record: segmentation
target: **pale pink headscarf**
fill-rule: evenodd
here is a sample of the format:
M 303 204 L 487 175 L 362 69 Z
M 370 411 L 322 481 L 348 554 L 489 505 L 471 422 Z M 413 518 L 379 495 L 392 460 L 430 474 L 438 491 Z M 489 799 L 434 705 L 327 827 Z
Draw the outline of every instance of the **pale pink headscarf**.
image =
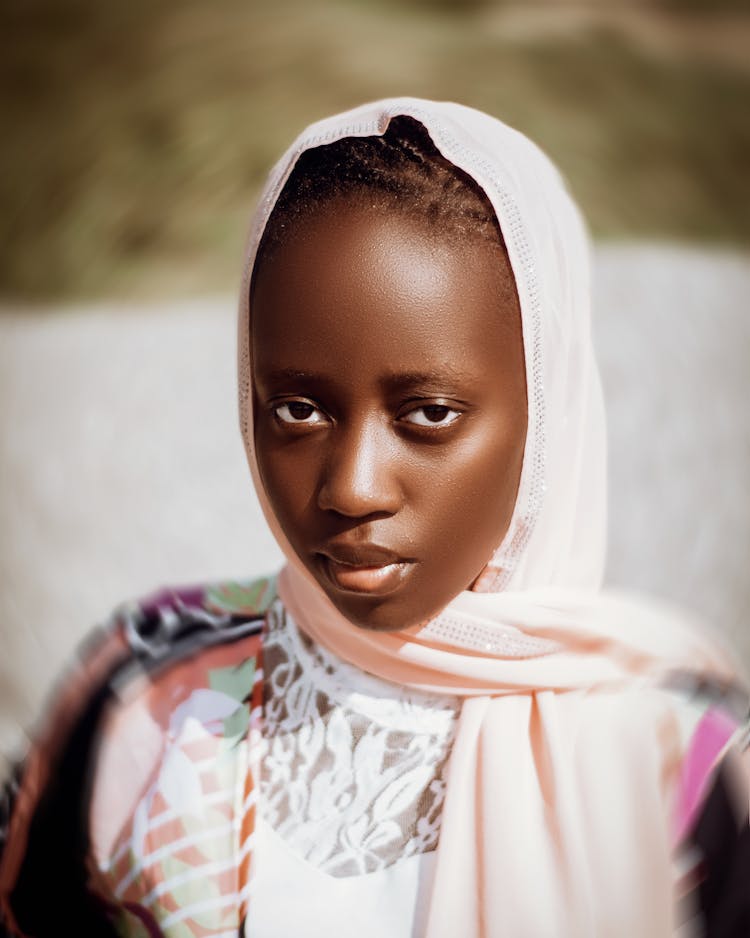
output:
M 729 682 L 736 676 L 731 660 L 700 632 L 666 609 L 600 591 L 605 549 L 605 421 L 590 328 L 589 245 L 579 214 L 554 166 L 527 138 L 487 115 L 456 104 L 405 98 L 376 102 L 312 125 L 298 138 L 272 171 L 253 222 L 246 259 L 239 320 L 239 385 L 241 425 L 250 466 L 266 517 L 289 561 L 278 579 L 281 598 L 300 627 L 318 642 L 367 671 L 396 683 L 465 697 L 451 756 L 427 938 L 665 936 L 673 931 L 671 847 L 675 782 L 691 717 L 682 700 L 657 685 L 673 670 L 689 669 Z M 382 134 L 396 114 L 419 119 L 442 154 L 480 183 L 496 211 L 514 273 L 521 307 L 528 393 L 528 429 L 520 485 L 513 516 L 474 591 L 461 593 L 430 623 L 393 634 L 355 628 L 337 611 L 298 560 L 273 515 L 260 480 L 254 452 L 249 311 L 250 277 L 259 240 L 284 182 L 302 151 L 346 137 Z

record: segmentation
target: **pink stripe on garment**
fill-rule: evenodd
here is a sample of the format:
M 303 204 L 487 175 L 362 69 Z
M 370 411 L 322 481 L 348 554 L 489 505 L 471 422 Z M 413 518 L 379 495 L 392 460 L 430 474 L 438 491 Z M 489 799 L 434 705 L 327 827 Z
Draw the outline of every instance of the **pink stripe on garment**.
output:
M 719 708 L 711 708 L 704 714 L 693 733 L 681 773 L 675 823 L 676 830 L 673 844 L 678 845 L 687 835 L 693 826 L 701 808 L 719 756 L 738 726 L 737 722 L 725 711 Z

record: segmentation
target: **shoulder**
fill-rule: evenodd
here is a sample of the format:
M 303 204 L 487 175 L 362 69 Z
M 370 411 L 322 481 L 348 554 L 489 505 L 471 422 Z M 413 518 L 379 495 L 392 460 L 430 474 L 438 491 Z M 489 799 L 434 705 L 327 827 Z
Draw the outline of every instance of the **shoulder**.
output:
M 88 637 L 56 688 L 23 765 L 17 769 L 0 802 L 0 923 L 18 933 L 53 934 L 41 919 L 45 911 L 34 899 L 40 881 L 59 883 L 60 898 L 79 922 L 96 913 L 87 905 L 83 910 L 88 833 L 80 818 L 87 816 L 82 804 L 97 789 L 91 768 L 102 756 L 103 726 L 119 720 L 118 728 L 128 737 L 135 725 L 133 715 L 147 706 L 154 724 L 164 729 L 170 713 L 188 702 L 195 691 L 206 690 L 218 696 L 237 699 L 234 710 L 246 709 L 246 695 L 258 677 L 257 663 L 265 614 L 276 598 L 275 578 L 260 578 L 161 589 L 145 597 L 118 605 L 106 624 Z M 242 723 L 242 713 L 235 714 L 235 724 Z
M 168 659 L 183 650 L 181 642 L 189 636 L 201 636 L 193 645 L 204 645 L 234 641 L 248 633 L 250 624 L 261 621 L 276 597 L 276 577 L 265 577 L 248 580 L 230 580 L 198 585 L 163 588 L 141 599 L 124 603 L 115 609 L 108 624 L 109 631 L 120 631 L 133 655 L 149 659 Z

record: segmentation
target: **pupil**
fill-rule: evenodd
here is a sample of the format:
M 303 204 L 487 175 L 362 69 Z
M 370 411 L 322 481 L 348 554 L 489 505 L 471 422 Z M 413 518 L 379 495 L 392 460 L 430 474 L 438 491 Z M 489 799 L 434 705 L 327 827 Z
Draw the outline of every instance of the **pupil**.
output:
M 288 405 L 289 413 L 296 419 L 300 419 L 300 420 L 308 418 L 312 413 L 314 409 L 311 404 L 303 402 L 290 402 Z
M 431 405 L 423 407 L 423 410 L 428 421 L 433 422 L 439 422 L 447 416 L 448 407 L 443 405 Z

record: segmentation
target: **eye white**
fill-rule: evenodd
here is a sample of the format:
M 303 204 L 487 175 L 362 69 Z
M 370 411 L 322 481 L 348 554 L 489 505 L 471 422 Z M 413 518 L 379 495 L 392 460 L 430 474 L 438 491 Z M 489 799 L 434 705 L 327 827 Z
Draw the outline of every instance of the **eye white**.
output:
M 316 425 L 325 422 L 325 418 L 321 411 L 308 402 L 300 401 L 292 401 L 275 406 L 275 414 L 282 423 L 301 425 Z M 302 415 L 299 410 L 303 411 Z
M 425 405 L 409 412 L 403 419 L 418 426 L 427 427 L 440 427 L 450 425 L 460 416 L 460 412 L 449 408 L 445 405 Z M 435 411 L 444 412 L 439 415 L 439 420 L 432 419 L 427 415 L 432 410 L 434 416 L 438 416 Z

